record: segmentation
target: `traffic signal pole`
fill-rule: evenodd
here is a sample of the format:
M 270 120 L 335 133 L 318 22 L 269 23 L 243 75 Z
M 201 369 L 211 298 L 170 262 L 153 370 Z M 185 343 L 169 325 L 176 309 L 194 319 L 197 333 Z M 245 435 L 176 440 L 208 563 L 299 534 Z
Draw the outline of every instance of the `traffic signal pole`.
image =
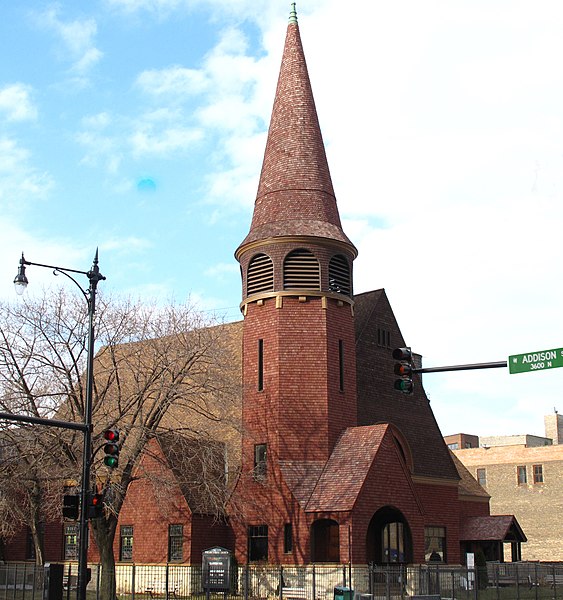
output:
M 477 369 L 498 368 L 507 367 L 507 361 L 498 361 L 496 362 L 489 362 L 459 365 L 437 367 L 421 368 L 413 368 L 411 372 L 418 373 L 445 372 L 450 371 L 473 370 Z

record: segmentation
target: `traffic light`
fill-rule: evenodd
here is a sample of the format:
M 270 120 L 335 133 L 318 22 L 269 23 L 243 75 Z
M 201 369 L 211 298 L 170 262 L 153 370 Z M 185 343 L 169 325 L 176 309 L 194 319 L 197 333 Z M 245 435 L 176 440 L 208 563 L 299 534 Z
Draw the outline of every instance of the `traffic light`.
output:
M 398 348 L 393 351 L 392 355 L 394 359 L 400 361 L 394 365 L 394 374 L 400 376 L 401 378 L 394 381 L 394 389 L 406 394 L 412 394 L 414 389 L 414 384 L 412 379 L 413 371 L 413 358 L 411 348 Z
M 95 494 L 91 495 L 90 500 L 88 516 L 90 519 L 99 518 L 103 516 L 103 509 L 104 495 L 100 493 Z
M 110 468 L 114 468 L 118 466 L 119 458 L 119 448 L 118 444 L 119 438 L 119 431 L 115 428 L 104 430 L 104 438 L 106 442 L 104 446 L 104 464 Z
M 62 510 L 63 518 L 73 520 L 77 520 L 79 517 L 80 497 L 77 495 L 71 495 L 65 494 L 63 497 L 63 506 Z

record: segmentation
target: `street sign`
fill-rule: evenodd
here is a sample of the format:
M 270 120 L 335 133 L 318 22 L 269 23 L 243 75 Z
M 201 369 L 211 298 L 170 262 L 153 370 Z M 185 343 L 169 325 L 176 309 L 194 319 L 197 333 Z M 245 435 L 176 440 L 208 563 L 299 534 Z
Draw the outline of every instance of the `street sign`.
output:
M 509 356 L 508 361 L 509 370 L 510 374 L 534 371 L 560 367 L 563 367 L 563 347 L 557 349 L 545 350 L 523 354 Z

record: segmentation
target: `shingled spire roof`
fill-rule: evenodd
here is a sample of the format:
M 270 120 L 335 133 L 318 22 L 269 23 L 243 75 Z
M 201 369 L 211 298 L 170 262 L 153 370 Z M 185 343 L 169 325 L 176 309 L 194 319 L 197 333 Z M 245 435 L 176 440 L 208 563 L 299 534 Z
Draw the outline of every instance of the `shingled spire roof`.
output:
M 312 236 L 337 240 L 349 245 L 355 255 L 357 251 L 342 230 L 307 68 L 294 3 L 288 26 L 280 71 L 250 232 L 238 250 L 250 243 L 279 236 Z

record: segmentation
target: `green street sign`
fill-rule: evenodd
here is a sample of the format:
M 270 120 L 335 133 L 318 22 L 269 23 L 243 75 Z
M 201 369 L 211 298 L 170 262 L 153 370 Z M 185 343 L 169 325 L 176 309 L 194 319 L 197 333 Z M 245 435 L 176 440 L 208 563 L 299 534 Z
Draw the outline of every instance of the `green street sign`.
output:
M 523 354 L 509 356 L 508 361 L 509 370 L 510 374 L 534 371 L 560 367 L 563 367 L 563 347 L 557 349 L 545 350 Z

